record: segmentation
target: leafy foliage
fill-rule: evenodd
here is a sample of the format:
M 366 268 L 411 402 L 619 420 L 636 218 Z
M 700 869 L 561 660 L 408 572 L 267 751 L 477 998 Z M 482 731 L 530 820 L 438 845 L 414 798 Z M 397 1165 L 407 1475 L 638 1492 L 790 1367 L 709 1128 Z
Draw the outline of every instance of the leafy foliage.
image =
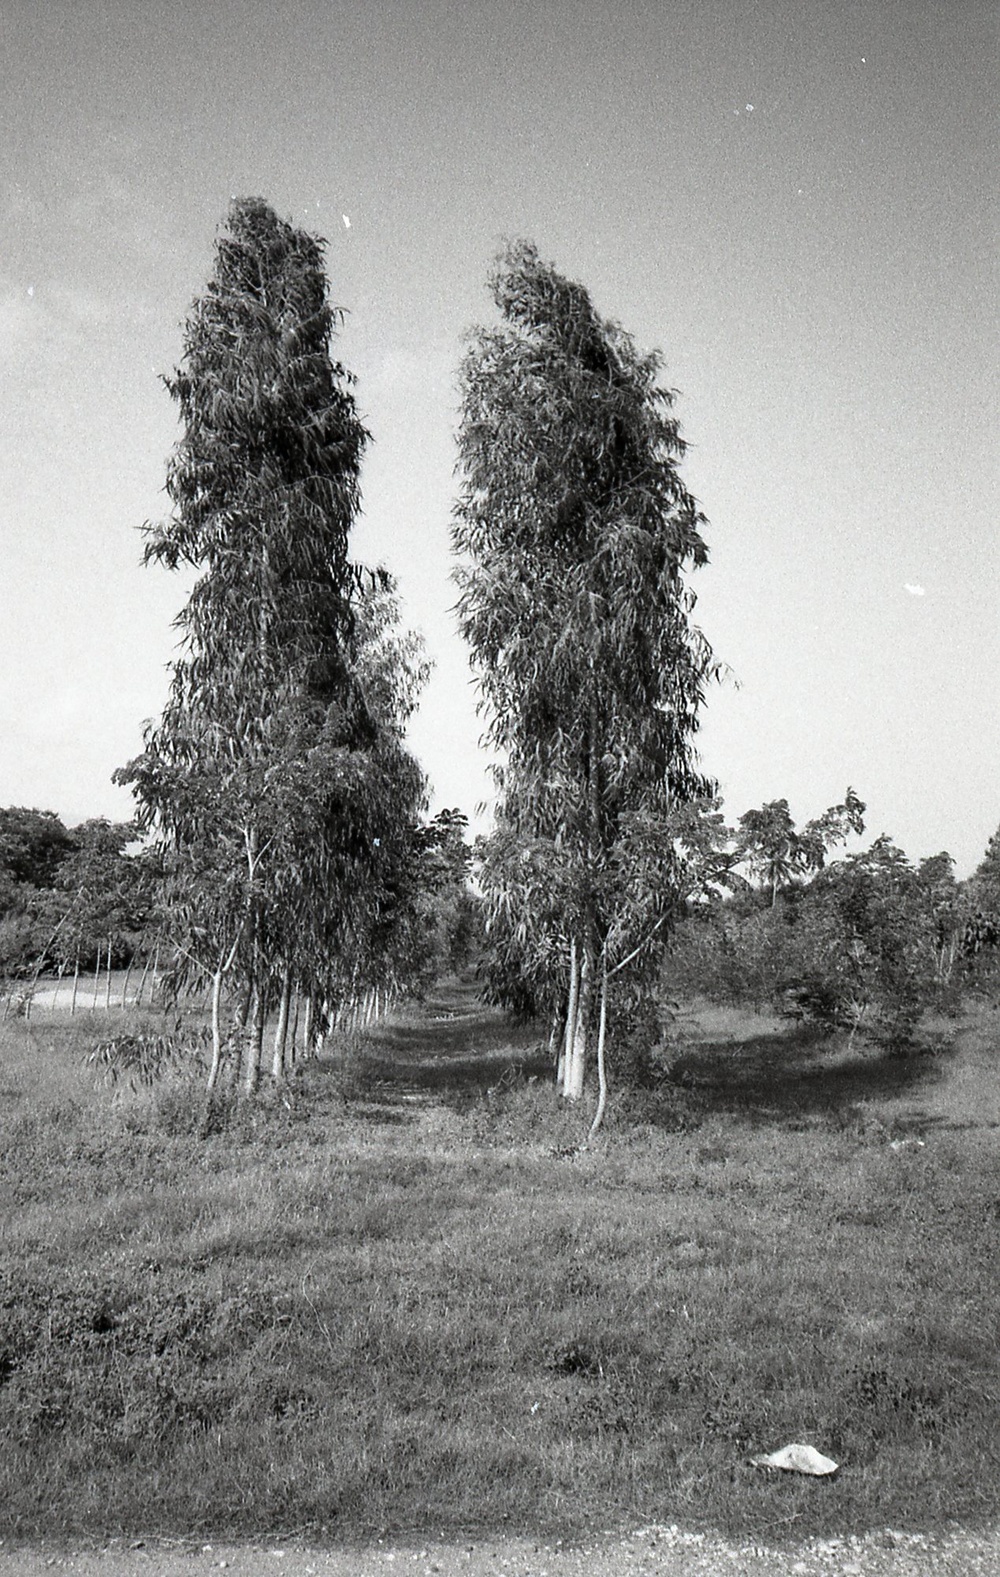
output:
M 134 1092 L 142 1088 L 149 1089 L 169 1073 L 182 1070 L 190 1071 L 192 1064 L 192 1037 L 175 1032 L 127 1033 L 102 1039 L 86 1055 L 86 1063 L 112 1088 L 125 1083 Z M 196 1039 L 202 1043 L 195 1051 L 203 1049 L 204 1035 L 199 1033 Z
M 0 808 L 0 880 L 6 889 L 12 884 L 27 885 L 34 888 L 53 887 L 62 863 L 75 846 L 73 838 L 55 813 L 22 807 Z
M 114 964 L 123 965 L 149 945 L 155 874 L 150 858 L 128 852 L 137 834 L 134 825 L 95 818 L 68 830 L 54 813 L 13 807 L 0 810 L 0 978 L 31 980 L 42 971 L 91 966 L 110 955 Z
M 720 1000 L 770 1004 L 825 1027 L 861 1028 L 890 1043 L 906 1043 L 927 1005 L 950 1006 L 967 980 L 970 927 L 969 899 L 954 878 L 952 858 L 944 852 L 913 865 L 891 839 L 883 835 L 868 848 L 826 866 L 826 844 L 811 841 L 814 832 L 834 842 L 862 828 L 863 805 L 850 790 L 846 801 L 797 833 L 784 800 L 746 814 L 730 834 L 732 850 L 763 880 L 759 889 L 744 883 L 728 898 L 717 897 L 693 909 L 678 935 L 671 971 L 672 981 Z M 811 864 L 811 879 L 802 879 Z
M 128 853 L 129 846 L 137 840 L 135 823 L 112 823 L 103 818 L 94 818 L 73 829 L 74 848 L 60 867 L 58 885 L 68 897 L 67 927 L 60 941 L 60 958 L 65 964 L 77 958 L 88 963 L 98 955 L 102 942 L 108 947 L 112 962 L 120 965 L 149 948 L 155 935 L 155 908 L 160 866 L 153 852 Z
M 395 636 L 392 584 L 385 574 L 363 575 L 348 560 L 348 534 L 360 507 L 360 461 L 368 436 L 357 415 L 349 374 L 329 353 L 337 313 L 330 307 L 320 240 L 281 221 L 260 198 L 234 201 L 217 245 L 215 273 L 187 319 L 183 365 L 166 384 L 179 407 L 184 430 L 166 479 L 174 510 L 168 521 L 147 528 L 146 561 L 195 567 L 200 575 L 177 622 L 184 639 L 163 718 L 147 732 L 144 753 L 118 775 L 135 786 L 140 827 L 159 836 L 166 872 L 166 917 L 186 974 L 213 978 L 217 1008 L 223 976 L 229 976 L 248 1026 L 246 1084 L 257 1085 L 264 1015 L 295 983 L 313 997 L 342 992 L 388 928 L 408 829 L 423 797 L 422 776 L 402 744 L 402 728 L 425 672 L 413 640 Z
M 1000 827 L 990 838 L 983 858 L 970 879 L 969 884 L 970 895 L 979 907 L 995 916 L 1000 917 Z
M 706 562 L 702 515 L 677 470 L 684 450 L 669 391 L 658 385 L 659 357 L 641 354 L 623 329 L 598 317 L 583 286 L 563 278 L 528 242 L 517 242 L 498 261 L 490 282 L 503 326 L 474 330 L 462 370 L 463 404 L 458 440 L 463 483 L 454 518 L 460 622 L 476 667 L 489 739 L 501 754 L 497 831 L 485 849 L 482 870 L 494 996 L 519 1008 L 559 1011 L 577 960 L 586 983 L 577 1019 L 583 1045 L 593 1014 L 593 984 L 598 967 L 630 969 L 635 980 L 655 954 L 655 938 L 675 904 L 669 824 L 674 807 L 709 789 L 695 767 L 691 744 L 706 681 L 715 669 L 709 646 L 689 619 L 695 602 L 683 579 L 684 570 Z
M 736 849 L 737 863 L 746 861 L 755 877 L 770 891 L 772 904 L 776 902 L 778 891 L 796 878 L 823 868 L 830 846 L 846 842 L 850 833 L 859 834 L 864 830 L 864 806 L 853 789 L 848 788 L 844 802 L 830 808 L 799 832 L 792 821 L 787 800 L 783 799 L 766 804 L 761 809 L 748 811 L 740 819 Z

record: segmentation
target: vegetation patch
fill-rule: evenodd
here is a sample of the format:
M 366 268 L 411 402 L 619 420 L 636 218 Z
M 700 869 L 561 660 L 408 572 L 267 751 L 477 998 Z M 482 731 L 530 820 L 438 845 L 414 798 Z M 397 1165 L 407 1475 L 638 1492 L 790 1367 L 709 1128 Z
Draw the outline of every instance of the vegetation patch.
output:
M 293 1107 L 253 1103 L 253 1124 L 200 1134 L 154 1121 L 157 1093 L 117 1096 L 94 1080 L 67 1032 L 7 1025 L 2 1046 L 5 1209 L 0 1294 L 0 1498 L 5 1535 L 205 1532 L 241 1536 L 296 1527 L 322 1538 L 381 1529 L 534 1529 L 578 1535 L 595 1526 L 666 1518 L 767 1535 L 986 1522 L 997 1512 L 998 1320 L 990 1273 L 999 1207 L 993 1149 L 967 1121 L 965 1073 L 983 1065 L 989 1021 L 966 1022 L 958 1051 L 917 1064 L 885 1058 L 876 1080 L 853 1052 L 815 1061 L 807 1041 L 778 1025 L 765 1056 L 750 1014 L 732 1045 L 732 1083 L 721 1078 L 724 1050 L 708 1012 L 684 1054 L 698 1109 L 620 1126 L 613 1107 L 606 1137 L 589 1149 L 535 1066 L 535 1039 L 443 992 L 396 1025 L 396 1062 L 370 1041 L 376 1088 L 327 1058 L 296 1076 Z M 748 1460 L 793 1438 L 811 1443 L 843 1464 L 828 1483 L 764 1473 Z M 480 1027 L 485 1048 L 481 1087 L 471 1078 Z M 813 1078 L 781 1078 L 782 1061 L 811 1068 Z M 921 1109 L 923 1144 L 906 1142 Z M 447 1001 L 466 1027 L 437 1016 Z M 510 1074 L 497 1079 L 502 1044 Z

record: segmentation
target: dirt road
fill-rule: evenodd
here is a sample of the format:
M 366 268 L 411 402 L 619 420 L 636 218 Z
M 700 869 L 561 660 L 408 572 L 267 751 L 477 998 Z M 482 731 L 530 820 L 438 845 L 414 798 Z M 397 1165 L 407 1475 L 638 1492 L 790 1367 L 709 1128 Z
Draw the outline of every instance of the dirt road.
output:
M 364 1547 L 326 1551 L 279 1543 L 240 1547 L 160 1541 L 113 1543 L 101 1550 L 83 1551 L 52 1547 L 32 1550 L 0 1549 L 0 1577 L 51 1577 L 55 1573 L 74 1573 L 78 1577 L 211 1577 L 223 1571 L 227 1577 L 432 1577 L 1000 1577 L 1000 1530 L 983 1536 L 958 1532 L 942 1537 L 884 1531 L 857 1538 L 811 1540 L 799 1545 L 777 1548 L 661 1526 L 645 1528 L 630 1535 L 609 1535 L 577 1547 L 526 1539 L 448 1543 L 377 1541 Z

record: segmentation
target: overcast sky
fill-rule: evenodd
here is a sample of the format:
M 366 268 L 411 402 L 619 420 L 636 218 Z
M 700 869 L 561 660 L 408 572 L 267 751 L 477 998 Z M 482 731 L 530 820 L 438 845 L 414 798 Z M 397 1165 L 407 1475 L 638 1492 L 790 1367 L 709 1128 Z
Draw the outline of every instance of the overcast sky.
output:
M 711 564 L 695 576 L 700 624 L 740 684 L 711 692 L 700 741 L 704 767 L 719 778 L 730 816 L 780 796 L 805 820 L 854 787 L 869 806 L 868 833 L 890 832 L 915 859 L 947 847 L 967 874 L 1000 821 L 1000 550 L 997 531 L 997 9 L 992 0 L 236 0 L 0 0 L 0 802 L 54 809 L 70 824 L 91 815 L 128 816 L 132 802 L 109 775 L 140 748 L 143 721 L 160 713 L 184 583 L 161 569 L 141 569 L 138 525 L 165 512 L 164 473 L 178 425 L 159 375 L 177 365 L 186 310 L 211 273 L 215 232 L 233 195 L 263 195 L 282 215 L 327 237 L 332 298 L 349 312 L 336 352 L 358 376 L 358 401 L 375 440 L 364 467 L 365 517 L 353 550 L 398 575 L 408 623 L 422 630 L 437 666 L 412 737 L 439 806 L 474 807 L 488 793 L 466 660 L 453 626 L 449 554 L 458 366 L 464 329 L 492 317 L 484 276 L 505 236 L 527 236 L 645 348 L 660 347 L 690 450 L 683 474 L 707 513 Z

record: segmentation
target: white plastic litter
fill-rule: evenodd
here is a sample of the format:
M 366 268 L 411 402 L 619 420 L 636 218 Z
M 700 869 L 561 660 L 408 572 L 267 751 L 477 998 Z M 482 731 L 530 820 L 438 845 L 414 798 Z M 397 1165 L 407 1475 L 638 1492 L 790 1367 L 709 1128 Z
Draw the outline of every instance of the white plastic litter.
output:
M 838 1470 L 839 1464 L 821 1453 L 811 1446 L 797 1443 L 791 1443 L 770 1454 L 751 1458 L 752 1465 L 770 1467 L 817 1476 L 830 1475 Z

